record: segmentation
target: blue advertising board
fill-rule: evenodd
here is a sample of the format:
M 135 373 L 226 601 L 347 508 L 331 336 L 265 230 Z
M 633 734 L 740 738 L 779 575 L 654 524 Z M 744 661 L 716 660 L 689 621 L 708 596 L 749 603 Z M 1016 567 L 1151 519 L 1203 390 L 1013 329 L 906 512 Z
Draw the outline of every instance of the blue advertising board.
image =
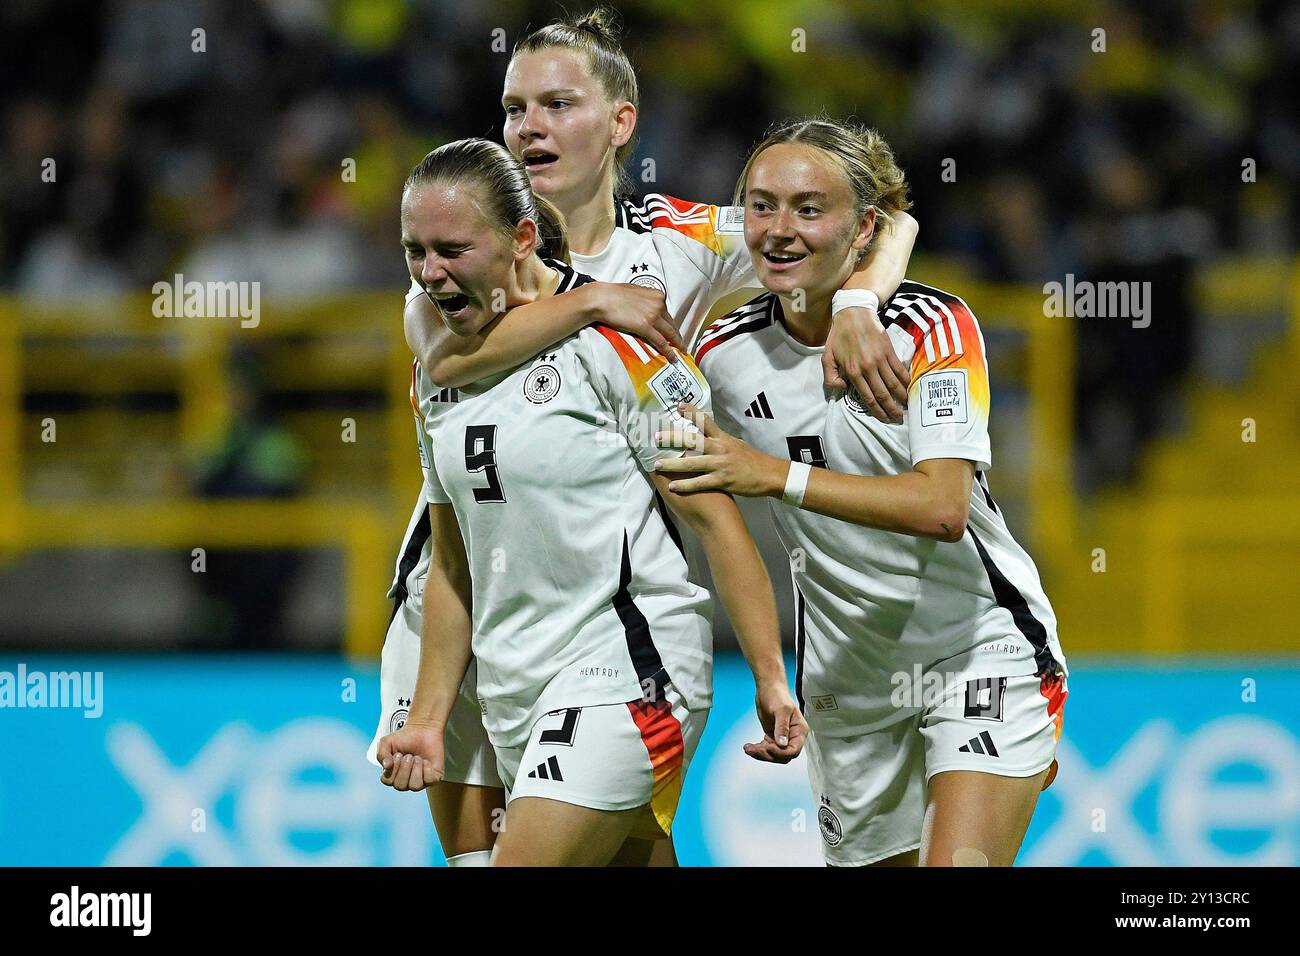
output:
M 363 756 L 378 718 L 377 669 L 336 657 L 35 657 L 0 659 L 0 865 L 426 865 L 443 863 L 422 794 L 399 794 L 383 786 Z M 1043 796 L 1019 861 L 1023 865 L 1300 865 L 1300 666 L 1286 662 L 1205 666 L 1073 662 L 1057 781 Z M 758 736 L 748 672 L 739 657 L 723 657 L 716 666 L 716 705 L 687 779 L 674 833 L 683 865 L 820 865 L 819 837 L 803 759 L 781 768 L 746 757 L 740 745 Z

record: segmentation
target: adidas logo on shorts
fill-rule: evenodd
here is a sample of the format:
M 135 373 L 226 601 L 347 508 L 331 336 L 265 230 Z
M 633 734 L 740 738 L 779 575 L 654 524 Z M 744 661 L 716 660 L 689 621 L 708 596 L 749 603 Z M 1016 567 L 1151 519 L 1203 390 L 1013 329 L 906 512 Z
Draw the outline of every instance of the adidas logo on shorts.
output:
M 558 761 L 555 756 L 551 756 L 534 770 L 527 774 L 528 778 L 555 780 L 553 781 L 564 782 L 559 768 Z
M 988 732 L 983 730 L 978 736 L 972 738 L 964 745 L 958 748 L 959 752 L 980 754 L 998 758 L 999 754 Z

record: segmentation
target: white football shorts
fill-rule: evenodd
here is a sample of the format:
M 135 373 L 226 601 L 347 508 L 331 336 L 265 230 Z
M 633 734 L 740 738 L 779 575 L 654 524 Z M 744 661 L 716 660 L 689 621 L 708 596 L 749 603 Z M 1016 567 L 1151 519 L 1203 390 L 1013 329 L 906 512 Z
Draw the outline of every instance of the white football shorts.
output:
M 650 813 L 632 834 L 648 840 L 669 836 L 688 766 L 701 737 L 709 711 L 689 711 L 670 684 L 663 700 L 652 703 L 641 701 L 555 710 L 538 719 L 523 747 L 496 748 L 497 765 L 508 792 L 508 802 L 521 797 L 539 797 L 595 809 L 616 811 L 648 806 Z
M 811 733 L 807 745 L 809 772 L 826 863 L 835 866 L 865 866 L 920 847 L 928 780 L 937 773 L 954 770 L 976 771 L 1011 777 L 1031 777 L 1051 767 L 1044 790 L 1055 776 L 1055 754 L 1063 720 L 1063 706 L 1068 693 L 1064 676 L 1030 677 L 983 677 L 954 685 L 936 702 L 883 729 L 857 736 L 831 737 Z

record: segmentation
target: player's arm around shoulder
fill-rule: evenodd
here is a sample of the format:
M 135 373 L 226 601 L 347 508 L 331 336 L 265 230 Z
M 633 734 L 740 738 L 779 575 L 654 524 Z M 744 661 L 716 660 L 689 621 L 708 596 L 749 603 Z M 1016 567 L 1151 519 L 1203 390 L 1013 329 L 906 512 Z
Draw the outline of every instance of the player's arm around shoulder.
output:
M 408 345 L 424 366 L 433 382 L 441 387 L 460 387 L 517 366 L 593 322 L 601 322 L 627 330 L 647 340 L 660 353 L 683 347 L 675 326 L 667 312 L 663 295 L 655 290 L 619 283 L 590 282 L 571 290 L 509 309 L 478 334 L 463 336 L 449 330 L 434 302 L 425 294 L 408 297 L 404 314 L 404 324 Z
M 544 349 L 570 335 L 600 314 L 591 300 L 592 294 L 579 289 L 519 306 L 504 313 L 475 335 L 458 335 L 447 326 L 436 304 L 425 294 L 408 295 L 404 312 L 404 327 L 408 346 L 418 358 L 433 383 L 440 387 L 461 387 L 517 366 Z
M 919 228 L 915 218 L 902 210 L 892 215 L 892 227 L 883 230 L 837 296 L 841 302 L 833 315 L 831 331 L 822 361 L 826 386 L 834 388 L 853 387 L 870 413 L 881 422 L 900 422 L 907 402 L 909 374 L 906 364 L 898 358 L 878 314 L 881 304 L 895 294 L 904 280 Z

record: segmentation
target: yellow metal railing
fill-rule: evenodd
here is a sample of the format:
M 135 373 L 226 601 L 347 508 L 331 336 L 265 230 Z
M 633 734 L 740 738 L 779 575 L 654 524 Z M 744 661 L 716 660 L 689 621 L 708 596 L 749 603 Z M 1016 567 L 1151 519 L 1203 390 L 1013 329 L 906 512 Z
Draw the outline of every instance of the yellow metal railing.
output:
M 377 507 L 306 498 L 282 501 L 222 501 L 183 499 L 156 504 L 41 505 L 22 509 L 18 537 L 29 547 L 76 550 L 83 547 L 169 549 L 184 550 L 179 559 L 189 565 L 194 548 L 338 547 L 345 555 L 344 595 L 346 651 L 359 655 L 377 652 L 386 615 L 386 592 L 393 563 L 391 553 L 393 530 L 389 514 Z
M 28 307 L 14 300 L 0 300 L 0 559 L 30 550 L 97 548 L 184 549 L 187 565 L 192 548 L 336 547 L 345 555 L 345 577 L 343 594 L 345 647 L 350 654 L 371 655 L 378 651 L 387 614 L 385 595 L 394 562 L 394 551 L 420 483 L 408 395 L 410 359 L 401 330 L 401 297 L 390 295 L 356 295 L 309 303 L 264 303 L 262 320 L 256 328 L 241 328 L 238 319 L 153 317 L 151 297 L 133 297 L 109 304 Z M 113 362 L 112 351 L 97 351 L 89 340 L 168 342 L 174 360 L 179 444 L 191 455 L 231 421 L 231 393 L 227 362 L 234 344 L 267 342 L 305 334 L 316 340 L 357 335 L 375 337 L 370 350 L 382 367 L 375 383 L 386 395 L 379 481 L 345 500 L 316 496 L 282 500 L 222 501 L 188 495 L 154 498 L 128 495 L 125 500 L 30 501 L 24 493 L 24 365 L 37 359 L 24 352 L 24 337 L 67 344 L 64 353 L 84 357 L 84 379 L 102 396 L 106 376 L 94 373 L 96 363 Z M 130 381 L 110 382 L 108 391 L 130 392 Z M 81 369 L 62 372 L 62 378 L 76 381 Z M 66 429 L 55 446 L 68 443 Z
M 1200 498 L 1180 496 L 1159 498 L 1145 503 L 1141 532 L 1145 537 L 1146 557 L 1143 568 L 1143 599 L 1139 649 L 1151 655 L 1170 655 L 1187 652 L 1191 627 L 1205 627 L 1189 612 L 1186 555 L 1190 548 L 1203 547 L 1300 551 L 1300 510 L 1294 497 L 1238 499 L 1215 496 Z M 1293 596 L 1284 593 L 1277 595 L 1276 607 L 1287 609 L 1286 632 L 1251 626 L 1256 611 L 1237 599 L 1240 609 L 1235 628 L 1218 649 L 1250 653 L 1274 653 L 1281 650 L 1300 650 L 1300 636 L 1293 631 L 1288 606 Z M 1231 571 L 1224 568 L 1222 598 L 1231 602 L 1234 588 Z

